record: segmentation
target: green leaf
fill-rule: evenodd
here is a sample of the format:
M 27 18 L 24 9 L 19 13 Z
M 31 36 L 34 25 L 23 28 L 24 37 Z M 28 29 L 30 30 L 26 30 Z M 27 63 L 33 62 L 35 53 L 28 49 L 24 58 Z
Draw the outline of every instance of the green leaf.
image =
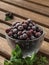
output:
M 5 60 L 4 63 L 4 65 L 8 65 L 8 60 Z
M 10 18 L 7 16 L 6 15 L 5 21 L 8 21 L 12 19 Z
M 30 57 L 27 57 L 23 60 L 25 60 L 26 65 L 32 65 L 30 64 L 31 60 L 30 62 Z
M 8 61 L 9 60 L 5 60 L 4 63 L 4 65 L 13 65 L 12 62 Z
M 19 59 L 13 58 L 13 60 L 11 61 L 13 64 L 14 65 L 23 65 L 22 59 Z
M 12 56 L 18 58 L 22 58 L 22 52 L 20 47 L 18 46 L 20 45 L 16 45 L 15 51 L 14 49 L 12 52 Z

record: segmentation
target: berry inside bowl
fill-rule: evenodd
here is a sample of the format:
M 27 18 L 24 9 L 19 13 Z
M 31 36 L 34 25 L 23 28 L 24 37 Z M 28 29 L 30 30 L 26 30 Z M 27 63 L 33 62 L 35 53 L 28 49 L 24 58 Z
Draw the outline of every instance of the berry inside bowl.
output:
M 25 21 L 27 22 L 21 22 L 23 23 L 18 22 L 14 23 L 10 28 L 6 30 L 6 37 L 9 45 L 13 50 L 15 47 L 17 43 L 21 48 L 24 56 L 24 57 L 29 55 L 30 57 L 32 53 L 37 53 L 39 49 L 42 44 L 42 42 L 44 39 L 44 34 L 43 29 L 33 22 L 33 21 L 29 19 L 27 20 Z

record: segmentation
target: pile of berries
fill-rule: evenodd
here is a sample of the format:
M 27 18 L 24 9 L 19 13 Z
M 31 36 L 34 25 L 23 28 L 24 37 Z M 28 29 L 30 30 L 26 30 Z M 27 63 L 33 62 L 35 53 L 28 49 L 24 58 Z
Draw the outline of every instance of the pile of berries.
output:
M 25 20 L 27 21 L 13 23 L 11 27 L 8 29 L 6 29 L 6 33 L 9 34 L 7 35 L 15 39 L 24 40 L 30 40 L 40 37 L 42 35 L 43 31 L 41 28 L 30 19 Z

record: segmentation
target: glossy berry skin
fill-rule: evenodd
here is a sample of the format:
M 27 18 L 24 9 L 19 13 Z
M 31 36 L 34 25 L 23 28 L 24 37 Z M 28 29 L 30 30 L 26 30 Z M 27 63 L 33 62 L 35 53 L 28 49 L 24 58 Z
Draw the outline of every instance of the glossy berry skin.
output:
M 32 24 L 34 27 L 36 25 L 33 21 Z
M 31 40 L 35 39 L 35 38 L 32 34 L 31 39 Z
M 35 32 L 36 29 L 36 26 L 32 26 L 32 28 Z
M 27 24 L 25 23 L 22 24 L 22 25 L 24 28 L 25 30 L 27 28 Z
M 11 28 L 7 29 L 6 28 L 6 33 L 9 33 L 11 29 Z
M 18 26 L 18 30 L 22 31 L 23 30 L 23 26 Z
M 18 31 L 18 33 L 17 33 L 19 36 L 22 35 L 22 31 Z
M 28 32 L 25 30 L 21 32 L 23 33 L 21 34 Z
M 32 23 L 32 20 L 30 19 L 27 20 L 28 23 Z
M 16 28 L 12 30 L 13 33 L 17 33 L 17 29 Z
M 21 26 L 21 23 L 17 22 L 19 23 L 16 23 L 15 27 L 18 28 L 16 27 Z
M 28 37 L 26 33 L 23 34 L 23 39 L 27 39 L 27 37 Z
M 8 34 L 8 36 L 12 36 L 13 33 L 10 31 Z
M 35 37 L 38 37 L 36 38 L 40 37 L 41 33 L 39 32 L 38 31 L 35 35 Z
M 27 31 L 27 35 L 30 37 L 32 35 L 31 31 Z
M 18 35 L 16 33 L 15 35 L 14 33 L 13 38 L 17 39 Z
M 31 28 L 29 25 L 27 29 L 30 30 Z
M 33 26 L 30 22 L 29 26 L 32 27 Z
M 20 35 L 19 39 L 22 40 L 23 40 L 23 35 Z
M 30 32 L 33 33 L 33 30 L 31 29 L 30 28 Z

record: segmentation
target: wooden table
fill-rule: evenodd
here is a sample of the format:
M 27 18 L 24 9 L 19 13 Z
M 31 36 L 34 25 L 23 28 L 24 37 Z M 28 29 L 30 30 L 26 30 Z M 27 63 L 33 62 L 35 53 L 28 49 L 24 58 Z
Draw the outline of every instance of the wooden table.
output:
M 23 21 L 29 18 L 33 20 L 34 22 L 38 24 L 43 28 L 44 28 L 45 34 L 44 40 L 42 45 L 39 51 L 40 54 L 43 54 L 47 56 L 48 58 L 49 56 L 49 0 L 0 0 L 0 65 L 5 65 L 3 63 L 5 58 L 8 59 L 10 58 L 10 55 L 12 50 L 9 46 L 5 36 L 5 31 L 9 26 L 10 28 L 11 24 L 17 20 L 18 21 Z M 9 11 L 12 12 L 14 16 L 14 19 L 10 21 L 5 21 L 5 13 Z M 48 63 L 48 65 L 49 65 L 49 64 Z

